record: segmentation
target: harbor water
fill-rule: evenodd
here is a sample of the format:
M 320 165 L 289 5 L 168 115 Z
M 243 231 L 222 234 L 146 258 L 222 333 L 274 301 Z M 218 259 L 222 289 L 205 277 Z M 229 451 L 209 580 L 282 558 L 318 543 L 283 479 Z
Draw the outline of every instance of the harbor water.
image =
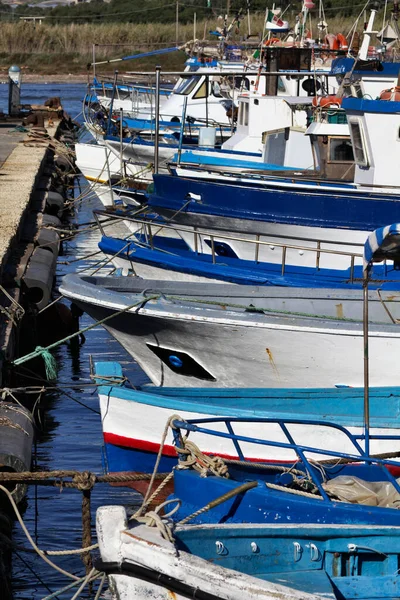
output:
M 146 377 L 124 350 L 101 326 L 87 332 L 85 342 L 76 353 L 66 344 L 60 346 L 54 354 L 58 364 L 58 377 L 55 386 L 75 384 L 78 388 L 66 390 L 68 395 L 57 389 L 45 393 L 41 402 L 41 409 L 35 412 L 37 428 L 36 448 L 34 454 L 34 467 L 39 471 L 61 469 L 102 472 L 102 433 L 97 394 L 94 387 L 83 387 L 90 383 L 90 356 L 95 360 L 115 360 L 122 363 L 132 381 L 139 385 L 146 381 Z M 25 524 L 39 548 L 46 550 L 62 550 L 81 548 L 81 491 L 40 486 L 31 486 L 22 509 Z M 36 554 L 17 549 L 13 554 L 12 575 L 14 597 L 19 600 L 44 598 L 67 584 L 71 581 L 51 568 Z M 88 269 L 88 273 L 95 269 L 100 257 L 83 258 L 97 251 L 98 231 L 80 233 L 64 243 L 57 270 L 57 285 L 65 274 L 78 270 Z M 66 111 L 74 118 L 81 110 L 85 86 L 81 84 L 24 84 L 22 90 L 22 103 L 42 103 L 49 97 L 60 96 Z M 140 497 L 131 489 L 99 484 L 92 491 L 92 528 L 95 536 L 95 512 L 97 507 L 106 504 L 136 505 Z M 82 223 L 93 221 L 92 211 L 101 205 L 92 193 L 91 198 L 80 203 L 72 220 Z M 78 556 L 54 557 L 54 562 L 64 569 L 80 576 L 84 575 L 84 565 Z M 13 532 L 13 540 L 18 546 L 29 547 L 28 541 L 17 522 Z M 7 85 L 0 85 L 0 109 L 7 110 Z M 92 321 L 85 314 L 81 319 L 81 328 L 89 325 Z M 70 598 L 74 592 L 70 592 L 58 598 Z

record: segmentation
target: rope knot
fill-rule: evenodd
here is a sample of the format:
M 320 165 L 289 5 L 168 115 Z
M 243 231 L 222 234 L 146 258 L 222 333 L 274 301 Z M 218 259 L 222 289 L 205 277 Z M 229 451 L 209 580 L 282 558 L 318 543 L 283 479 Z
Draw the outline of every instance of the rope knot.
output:
M 73 476 L 73 482 L 76 486 L 76 488 L 82 491 L 91 490 L 94 486 L 96 482 L 96 476 L 88 471 L 84 471 Z

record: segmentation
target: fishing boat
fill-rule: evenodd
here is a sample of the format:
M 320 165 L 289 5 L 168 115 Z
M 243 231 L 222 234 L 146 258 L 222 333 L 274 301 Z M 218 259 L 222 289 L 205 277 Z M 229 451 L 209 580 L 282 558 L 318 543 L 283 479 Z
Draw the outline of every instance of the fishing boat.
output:
M 363 388 L 340 387 L 328 389 L 309 389 L 305 387 L 296 389 L 281 388 L 257 389 L 218 388 L 214 389 L 158 387 L 147 385 L 138 388 L 131 385 L 119 362 L 95 362 L 93 376 L 98 386 L 103 433 L 103 456 L 106 472 L 130 471 L 152 473 L 160 451 L 159 471 L 165 473 L 177 465 L 177 455 L 171 432 L 161 446 L 165 425 L 172 414 L 179 414 L 186 422 L 198 419 L 220 421 L 215 423 L 216 436 L 201 436 L 200 449 L 207 454 L 219 454 L 230 460 L 237 460 L 238 454 L 231 441 L 217 435 L 226 428 L 223 418 L 237 418 L 238 424 L 233 427 L 248 437 L 260 437 L 262 430 L 267 435 L 277 434 L 274 420 L 307 419 L 313 421 L 312 427 L 307 423 L 299 424 L 297 429 L 304 443 L 312 439 L 322 443 L 327 439 L 336 450 L 344 449 L 343 435 L 334 440 L 337 430 L 323 426 L 324 422 L 334 421 L 339 425 L 362 434 L 364 423 L 362 415 L 363 401 Z M 400 387 L 370 388 L 370 411 L 372 434 L 398 435 L 400 414 Z M 275 462 L 289 460 L 285 448 L 254 445 L 247 446 L 247 458 L 252 461 L 270 461 Z M 400 450 L 399 441 L 371 441 L 373 453 L 377 453 Z M 265 422 L 256 421 L 254 414 Z M 318 428 L 315 424 L 316 420 L 321 424 Z
M 332 300 L 317 302 L 326 295 L 327 299 L 334 290 L 310 290 L 304 305 L 311 307 L 316 298 L 316 307 L 331 305 L 327 313 L 299 312 L 295 288 L 292 294 L 291 309 L 285 308 L 285 295 L 290 295 L 288 290 L 278 290 L 278 300 L 266 301 L 272 308 L 254 309 L 254 298 L 248 296 L 246 303 L 224 303 L 215 288 L 213 299 L 191 297 L 190 301 L 164 299 L 162 292 L 147 293 L 149 288 L 154 290 L 153 281 L 146 282 L 136 294 L 132 294 L 135 278 L 93 278 L 68 274 L 60 287 L 60 292 L 96 320 L 109 319 L 103 325 L 125 348 L 145 371 L 155 385 L 179 387 L 183 386 L 196 387 L 201 383 L 205 387 L 270 387 L 279 388 L 308 387 L 312 388 L 333 387 L 339 384 L 360 387 L 363 381 L 361 291 L 349 295 L 356 319 L 342 317 L 342 309 L 346 315 L 346 293 L 340 298 L 334 294 Z M 373 357 L 371 379 L 373 386 L 398 385 L 397 358 L 400 348 L 400 329 L 395 322 L 385 323 L 371 323 L 371 351 Z M 382 319 L 388 321 L 384 306 L 391 312 L 390 302 L 385 305 L 385 298 L 391 298 L 390 292 L 380 297 L 376 294 L 374 304 Z M 268 287 L 262 295 L 268 298 Z M 371 307 L 371 319 L 375 317 Z
M 310 177 L 300 171 L 294 179 L 284 175 L 266 175 L 252 172 L 230 173 L 213 172 L 212 181 L 208 176 L 209 168 L 197 176 L 181 177 L 160 174 L 154 176 L 155 192 L 149 196 L 149 207 L 156 212 L 184 226 L 214 229 L 216 242 L 223 231 L 240 232 L 256 239 L 257 235 L 266 236 L 273 241 L 275 235 L 293 242 L 305 239 L 315 239 L 318 227 L 317 236 L 324 245 L 334 241 L 347 244 L 350 251 L 355 251 L 351 244 L 359 244 L 368 232 L 396 220 L 399 187 L 396 165 L 399 148 L 397 144 L 397 116 L 400 109 L 400 102 L 393 101 L 346 98 L 341 103 L 347 114 L 356 162 L 354 183 L 336 181 L 332 182 Z M 234 249 L 240 258 L 247 258 L 245 246 Z M 380 151 L 380 142 L 384 134 L 386 142 L 385 154 Z M 274 253 L 272 249 L 267 261 L 274 262 Z M 338 268 L 332 255 L 331 268 Z M 304 264 L 304 259 L 298 258 L 296 264 Z
M 363 382 L 362 346 L 363 342 L 363 312 L 360 291 L 327 289 L 289 290 L 265 288 L 265 290 L 244 286 L 231 290 L 215 285 L 199 290 L 200 284 L 178 295 L 185 283 L 179 287 L 132 278 L 103 278 L 70 274 L 63 281 L 60 291 L 98 321 L 107 319 L 105 326 L 136 360 L 156 386 L 196 387 L 200 380 L 205 387 L 232 387 L 315 388 L 342 385 L 359 388 Z M 383 290 L 375 294 L 371 289 L 372 299 L 370 308 L 372 365 L 371 382 L 374 387 L 398 385 L 396 364 L 400 335 L 396 319 L 396 295 Z M 389 231 L 396 231 L 397 225 L 371 233 L 372 240 L 384 243 Z
M 170 539 L 166 539 L 158 529 L 128 518 L 124 506 L 104 506 L 97 510 L 96 525 L 101 557 L 96 567 L 108 574 L 111 589 L 118 590 L 119 598 L 126 600 L 135 597 L 176 598 L 180 600 L 194 595 L 211 600 L 240 600 L 244 597 L 251 599 L 297 600 L 310 598 L 367 599 L 379 594 L 380 598 L 393 598 L 398 595 L 399 577 L 397 570 L 399 551 L 399 527 L 342 525 L 296 524 L 295 529 L 290 523 L 264 525 L 244 524 L 178 525 Z
M 136 217 L 121 209 L 111 211 L 94 211 L 102 236 L 99 247 L 112 263 L 125 274 L 135 274 L 146 279 L 164 279 L 174 281 L 226 282 L 244 285 L 356 289 L 362 286 L 362 244 L 349 246 L 336 242 L 326 243 L 317 238 L 311 238 L 293 241 L 279 238 L 276 234 L 271 240 L 268 236 L 258 236 L 253 240 L 242 234 L 217 233 L 213 230 L 172 225 L 152 214 L 142 212 Z M 370 276 L 370 289 L 397 290 L 399 274 L 390 262 L 382 266 L 375 266 Z M 107 224 L 110 220 L 124 223 L 131 231 L 127 237 L 111 236 L 103 226 L 103 221 Z M 334 260 L 336 268 L 328 267 Z M 315 227 L 314 236 L 320 231 Z M 245 254 L 246 258 L 240 258 L 240 253 Z

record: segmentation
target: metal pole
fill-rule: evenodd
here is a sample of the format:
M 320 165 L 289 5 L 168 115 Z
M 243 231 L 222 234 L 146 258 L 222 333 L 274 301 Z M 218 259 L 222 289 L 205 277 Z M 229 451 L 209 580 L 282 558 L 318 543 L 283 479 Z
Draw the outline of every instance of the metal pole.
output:
M 179 30 L 179 2 L 180 1 L 176 0 L 176 46 L 178 46 Z
M 178 157 L 177 164 L 179 165 L 181 160 L 182 144 L 183 143 L 184 131 L 186 117 L 187 103 L 188 98 L 185 95 L 184 99 L 182 115 L 179 144 L 178 149 Z
M 196 40 L 196 28 L 197 22 L 196 24 L 197 16 L 196 12 L 194 12 L 193 29 L 193 39 Z
M 120 111 L 120 165 L 121 177 L 124 177 L 125 173 L 124 174 L 123 159 L 123 108 L 121 108 Z
M 205 97 L 206 105 L 206 127 L 208 127 L 208 103 L 209 85 L 209 77 L 210 76 L 206 75 L 206 99 Z
M 248 36 L 251 36 L 251 28 L 250 15 L 250 11 L 248 8 L 247 12 L 248 28 Z
M 108 146 L 105 147 L 106 155 L 106 163 L 108 176 L 108 180 L 109 184 L 111 201 L 112 207 L 116 206 L 115 205 L 113 191 L 111 176 L 110 166 L 109 162 L 109 158 L 112 152 L 111 150 L 106 147 Z
M 96 60 L 95 61 L 96 55 L 96 44 L 93 44 L 92 47 L 92 56 L 93 74 L 93 78 L 97 77 L 96 76 L 96 68 L 95 64 Z
M 155 92 L 156 96 L 155 101 L 155 131 L 154 154 L 154 171 L 156 175 L 158 173 L 159 165 L 159 128 L 160 106 L 160 77 L 161 67 L 156 65 L 155 74 L 156 79 L 155 84 Z
M 368 457 L 370 453 L 369 440 L 369 420 L 369 354 L 368 331 L 368 290 L 369 268 L 364 269 L 363 282 L 363 335 L 364 357 L 364 418 L 365 440 L 365 452 Z
M 112 94 L 109 110 L 108 120 L 107 125 L 106 134 L 109 135 L 111 130 L 111 123 L 113 107 L 115 95 L 117 84 L 118 70 L 116 70 L 114 74 L 114 78 Z

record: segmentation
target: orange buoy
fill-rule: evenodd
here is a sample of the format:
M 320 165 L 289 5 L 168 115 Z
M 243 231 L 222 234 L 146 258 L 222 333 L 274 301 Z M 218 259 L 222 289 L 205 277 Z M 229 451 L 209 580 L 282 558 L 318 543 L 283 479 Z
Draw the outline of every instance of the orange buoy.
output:
M 323 108 L 335 106 L 340 107 L 342 102 L 342 98 L 335 95 L 328 95 L 324 96 L 315 96 L 312 101 L 312 106 L 315 107 L 319 107 Z
M 380 98 L 381 100 L 394 101 L 400 101 L 400 86 L 395 86 L 395 87 L 381 91 Z

